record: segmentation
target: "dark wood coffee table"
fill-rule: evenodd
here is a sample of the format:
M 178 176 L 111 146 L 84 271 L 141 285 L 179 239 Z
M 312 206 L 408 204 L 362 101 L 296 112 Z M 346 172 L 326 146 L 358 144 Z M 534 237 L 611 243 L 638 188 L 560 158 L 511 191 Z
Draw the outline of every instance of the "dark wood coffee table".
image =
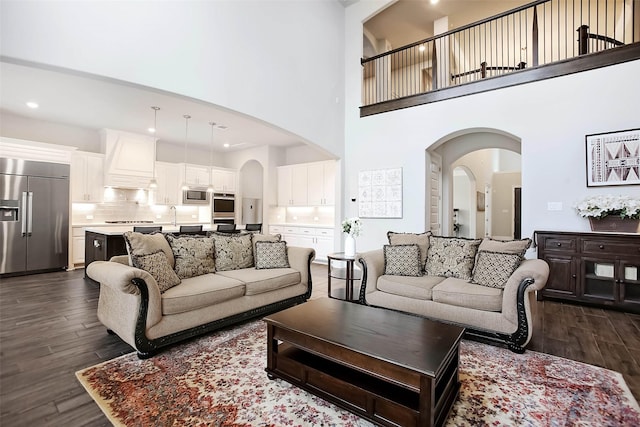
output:
M 438 426 L 443 425 L 460 388 L 458 377 L 459 343 L 464 332 L 463 328 L 389 310 L 365 306 L 334 299 L 320 298 L 265 317 L 268 333 L 268 357 L 266 370 L 270 378 L 278 377 L 329 401 L 379 425 L 388 426 Z

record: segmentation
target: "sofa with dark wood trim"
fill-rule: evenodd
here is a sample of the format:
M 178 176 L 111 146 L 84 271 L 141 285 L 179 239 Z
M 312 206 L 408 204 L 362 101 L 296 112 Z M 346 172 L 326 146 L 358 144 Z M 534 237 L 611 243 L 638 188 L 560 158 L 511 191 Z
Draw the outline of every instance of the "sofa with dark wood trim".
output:
M 190 272 L 191 277 L 181 279 L 178 284 L 164 290 L 163 279 L 155 280 L 159 273 L 152 269 L 145 270 L 131 265 L 131 256 L 117 256 L 108 261 L 96 261 L 87 266 L 87 275 L 101 285 L 98 306 L 98 318 L 107 328 L 110 333 L 114 333 L 137 350 L 138 356 L 143 359 L 152 356 L 165 346 L 252 318 L 265 315 L 306 301 L 310 297 L 312 288 L 310 267 L 315 255 L 314 249 L 286 246 L 286 259 L 288 266 L 279 268 L 258 268 L 254 265 L 206 272 Z M 178 254 L 171 260 L 171 252 L 165 254 L 147 249 L 151 256 L 159 255 L 169 260 L 170 270 L 178 271 L 182 255 Z M 163 246 L 161 239 L 166 237 L 155 237 L 165 251 L 170 245 Z M 252 238 L 252 250 L 256 249 L 255 242 L 257 236 Z M 202 257 L 209 258 L 214 253 L 208 253 Z
M 420 234 L 389 232 L 390 246 L 360 254 L 358 260 L 363 270 L 359 301 L 363 304 L 396 310 L 466 327 L 466 335 L 472 338 L 504 344 L 514 352 L 523 352 L 533 333 L 532 312 L 535 306 L 535 293 L 545 286 L 550 271 L 547 263 L 538 259 L 524 259 L 524 254 L 530 243 L 529 239 L 507 242 L 486 238 L 482 240 L 450 238 L 433 236 L 429 232 Z M 471 249 L 467 256 L 469 277 L 455 277 L 460 265 L 466 263 L 463 259 L 448 255 L 445 247 L 439 260 L 437 255 L 429 273 L 436 238 L 440 244 L 475 246 L 475 250 Z M 407 271 L 407 264 L 415 265 L 416 245 L 418 254 L 423 253 L 417 264 L 423 266 L 422 271 Z M 511 264 L 507 272 L 501 271 L 502 279 L 496 281 L 500 268 L 500 258 Z M 401 250 L 405 252 L 404 258 L 389 261 L 392 253 Z M 390 265 L 391 261 L 400 263 L 395 266 Z M 473 283 L 477 274 L 477 281 L 484 284 Z

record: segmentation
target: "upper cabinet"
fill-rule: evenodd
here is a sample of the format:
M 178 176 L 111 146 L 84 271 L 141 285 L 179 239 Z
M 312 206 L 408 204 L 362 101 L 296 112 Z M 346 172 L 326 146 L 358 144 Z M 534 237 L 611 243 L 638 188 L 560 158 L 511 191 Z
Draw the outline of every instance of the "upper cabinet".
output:
M 278 195 L 278 206 L 310 206 L 335 205 L 335 161 L 328 161 L 313 163 L 284 166 L 277 168 Z
M 96 153 L 82 152 L 77 151 L 72 154 L 70 168 L 71 196 L 72 202 L 96 203 L 102 201 L 104 190 L 103 180 L 104 176 L 104 155 Z
M 156 204 L 173 205 L 178 205 L 181 201 L 181 197 L 180 184 L 182 180 L 180 173 L 181 168 L 178 164 L 170 163 L 156 162 L 156 177 L 158 185 L 154 192 L 154 199 Z
M 205 188 L 209 186 L 210 180 L 210 171 L 209 167 L 189 164 L 180 164 L 181 175 L 181 182 L 186 181 L 187 185 L 194 187 L 201 187 Z
M 312 206 L 335 205 L 335 161 L 328 161 L 309 164 L 307 173 L 308 179 L 308 204 Z
M 224 192 L 235 193 L 236 189 L 237 173 L 235 170 L 215 168 L 211 169 L 214 191 L 219 192 Z
M 101 129 L 101 136 L 105 154 L 104 185 L 109 186 L 129 188 L 146 188 L 153 177 L 153 173 L 156 156 L 156 138 L 148 136 L 108 129 Z

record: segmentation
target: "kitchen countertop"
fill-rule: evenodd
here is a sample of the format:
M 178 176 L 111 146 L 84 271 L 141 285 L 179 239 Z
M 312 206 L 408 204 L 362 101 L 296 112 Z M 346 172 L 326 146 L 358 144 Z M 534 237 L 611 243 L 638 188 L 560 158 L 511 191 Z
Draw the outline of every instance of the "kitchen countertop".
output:
M 85 231 L 90 232 L 106 235 L 121 235 L 128 231 L 133 231 L 133 224 L 117 224 L 113 226 L 110 225 L 106 226 L 97 226 L 85 227 Z M 136 226 L 153 226 L 162 225 L 162 232 L 173 233 L 179 233 L 179 226 L 167 225 L 159 223 L 154 223 L 152 224 L 139 224 Z M 203 225 L 203 231 L 208 231 L 213 229 L 209 224 Z

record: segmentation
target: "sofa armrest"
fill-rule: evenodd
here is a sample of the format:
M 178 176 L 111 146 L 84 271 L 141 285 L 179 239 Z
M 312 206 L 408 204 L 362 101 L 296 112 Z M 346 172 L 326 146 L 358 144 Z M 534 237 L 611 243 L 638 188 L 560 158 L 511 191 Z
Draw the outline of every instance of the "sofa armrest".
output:
M 311 248 L 287 246 L 287 254 L 290 267 L 300 272 L 301 278 L 301 283 L 305 285 L 310 289 L 311 277 L 310 269 L 311 263 L 315 258 L 315 250 Z
M 503 296 L 503 306 L 502 310 L 503 314 L 510 318 L 517 319 L 517 314 L 518 292 L 520 286 L 523 281 L 528 281 L 529 283 L 525 290 L 525 294 L 543 289 L 547 281 L 549 273 L 549 267 L 547 263 L 540 259 L 525 259 L 509 278 L 505 286 Z
M 162 311 L 161 294 L 156 281 L 148 272 L 119 262 L 103 261 L 94 261 L 88 265 L 86 272 L 88 276 L 92 279 L 100 283 L 101 286 L 106 286 L 120 294 L 141 296 L 140 286 L 146 286 L 148 297 L 147 320 L 147 326 L 153 325 L 159 322 L 162 316 Z
M 360 303 L 366 303 L 366 294 L 376 291 L 377 282 L 379 277 L 384 274 L 384 254 L 382 249 L 378 249 L 359 254 L 358 261 L 362 267 L 362 280 L 360 296 Z

